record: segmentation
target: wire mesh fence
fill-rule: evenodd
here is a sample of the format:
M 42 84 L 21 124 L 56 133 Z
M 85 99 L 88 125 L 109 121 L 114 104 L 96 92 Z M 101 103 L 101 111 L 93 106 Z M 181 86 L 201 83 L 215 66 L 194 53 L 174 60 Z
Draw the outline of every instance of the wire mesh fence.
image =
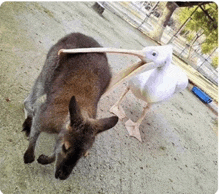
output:
M 213 83 L 213 84 L 218 85 L 218 71 L 212 66 L 212 62 L 210 56 L 205 55 L 201 53 L 201 48 L 198 43 L 198 45 L 192 48 L 189 45 L 189 44 L 183 36 L 176 35 L 177 29 L 173 29 L 169 24 L 164 30 L 163 35 L 161 39 L 161 44 L 172 44 L 173 46 L 174 54 L 183 60 L 188 64 L 201 73 L 205 77 Z M 153 31 L 158 22 L 158 18 L 159 18 L 161 14 L 158 10 L 154 9 L 156 2 L 154 2 L 154 5 L 150 5 L 150 3 L 146 4 L 137 1 L 133 2 L 125 2 L 108 1 L 104 2 L 98 2 L 107 9 L 129 23 L 134 27 L 146 34 L 149 35 L 150 32 Z M 190 51 L 190 60 L 188 57 Z

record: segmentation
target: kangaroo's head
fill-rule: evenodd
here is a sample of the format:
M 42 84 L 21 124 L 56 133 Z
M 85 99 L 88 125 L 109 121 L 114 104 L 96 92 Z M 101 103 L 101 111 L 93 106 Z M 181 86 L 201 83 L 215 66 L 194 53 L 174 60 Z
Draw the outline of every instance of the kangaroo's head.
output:
M 100 119 L 94 119 L 90 118 L 86 120 L 82 117 L 79 106 L 76 101 L 74 95 L 70 101 L 69 107 L 70 119 L 70 124 L 64 129 L 60 135 L 60 143 L 57 155 L 57 160 L 56 167 L 55 178 L 58 178 L 62 180 L 66 179 L 70 174 L 77 163 L 82 156 L 85 155 L 89 148 L 91 148 L 95 140 L 95 136 L 99 133 L 109 129 L 115 126 L 118 121 L 118 117 L 114 116 L 108 118 Z

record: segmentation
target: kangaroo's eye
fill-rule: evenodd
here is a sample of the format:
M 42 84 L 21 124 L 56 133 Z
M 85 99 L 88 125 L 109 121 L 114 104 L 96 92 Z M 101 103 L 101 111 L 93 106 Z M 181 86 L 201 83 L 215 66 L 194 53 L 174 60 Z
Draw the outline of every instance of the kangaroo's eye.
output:
M 157 54 L 154 50 L 152 53 L 153 56 L 156 56 Z

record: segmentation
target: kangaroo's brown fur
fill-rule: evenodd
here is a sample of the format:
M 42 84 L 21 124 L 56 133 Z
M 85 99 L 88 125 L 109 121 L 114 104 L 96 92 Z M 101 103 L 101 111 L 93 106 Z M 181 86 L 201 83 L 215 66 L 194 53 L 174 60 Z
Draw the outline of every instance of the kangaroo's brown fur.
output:
M 57 54 L 60 49 L 100 47 L 100 45 L 92 38 L 79 33 L 73 33 L 61 39 L 52 47 L 48 53 L 46 61 L 44 66 L 34 85 L 30 94 L 24 103 L 27 114 L 27 118 L 23 125 L 23 129 L 29 137 L 29 146 L 24 156 L 24 163 L 30 163 L 34 161 L 34 155 L 35 145 L 38 137 L 41 132 L 53 133 L 57 133 L 59 138 L 56 144 L 54 153 L 50 156 L 41 155 L 38 159 L 38 163 L 45 164 L 52 163 L 57 155 L 57 161 L 55 178 L 66 179 L 69 175 L 79 159 L 92 145 L 95 139 L 96 134 L 113 127 L 117 123 L 118 118 L 114 116 L 109 118 L 101 119 L 96 119 L 97 105 L 101 96 L 105 91 L 111 79 L 111 75 L 107 60 L 106 55 L 101 53 L 73 54 L 61 54 L 59 57 Z M 43 95 L 47 95 L 45 100 L 41 105 L 36 105 L 36 101 Z

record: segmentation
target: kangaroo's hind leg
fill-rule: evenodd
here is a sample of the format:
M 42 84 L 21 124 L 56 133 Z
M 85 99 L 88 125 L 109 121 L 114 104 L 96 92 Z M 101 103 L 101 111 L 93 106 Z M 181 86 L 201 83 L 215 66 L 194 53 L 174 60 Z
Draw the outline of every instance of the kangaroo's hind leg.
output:
M 27 138 L 30 134 L 31 126 L 32 125 L 32 121 L 34 114 L 34 107 L 33 107 L 37 99 L 41 97 L 45 92 L 44 90 L 44 86 L 41 80 L 41 79 L 40 75 L 35 82 L 35 83 L 32 89 L 30 94 L 29 95 L 24 101 L 25 120 L 22 126 L 23 130 L 26 134 Z
M 28 137 L 29 137 L 31 129 L 32 123 L 32 117 L 30 116 L 28 116 L 25 120 L 22 126 L 23 129 L 21 130 L 26 133 L 24 134 Z
M 41 75 L 40 75 L 35 82 L 33 87 L 30 93 L 26 99 L 24 100 L 25 114 L 25 118 L 29 117 L 33 117 L 34 115 L 34 105 L 37 99 L 43 95 L 44 93 L 45 95 L 45 89 L 44 84 L 42 80 Z
M 24 155 L 24 163 L 30 163 L 34 161 L 35 157 L 34 153 L 37 140 L 40 134 L 39 125 L 39 123 L 37 123 L 36 118 L 35 116 L 33 119 L 33 122 L 31 128 L 29 139 L 29 145 Z

